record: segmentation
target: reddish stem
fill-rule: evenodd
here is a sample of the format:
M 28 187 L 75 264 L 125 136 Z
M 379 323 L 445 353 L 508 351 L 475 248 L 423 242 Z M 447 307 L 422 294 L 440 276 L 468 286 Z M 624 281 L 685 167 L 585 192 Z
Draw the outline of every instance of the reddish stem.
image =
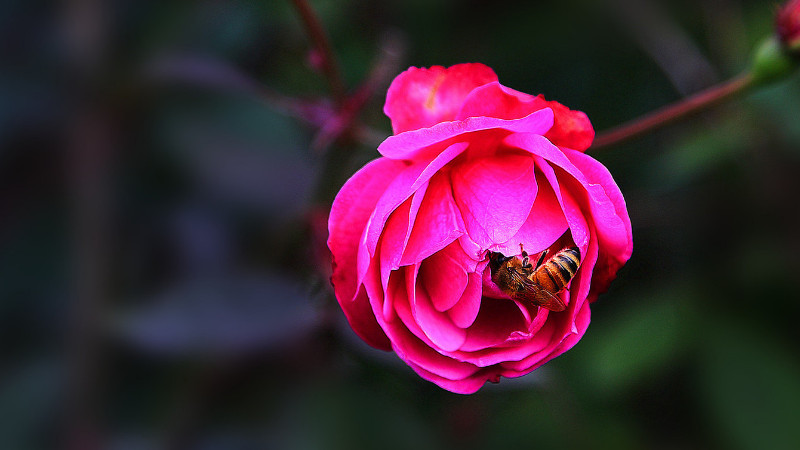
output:
M 708 108 L 744 91 L 753 85 L 753 78 L 748 72 L 722 84 L 717 85 L 681 100 L 607 131 L 600 133 L 595 139 L 590 150 L 595 150 L 623 142 L 651 131 Z
M 306 0 L 292 0 L 302 20 L 308 34 L 311 40 L 319 53 L 321 60 L 321 68 L 327 80 L 333 98 L 337 106 L 341 106 L 345 98 L 345 86 L 336 60 L 329 41 L 322 25 L 319 19 L 314 11 Z

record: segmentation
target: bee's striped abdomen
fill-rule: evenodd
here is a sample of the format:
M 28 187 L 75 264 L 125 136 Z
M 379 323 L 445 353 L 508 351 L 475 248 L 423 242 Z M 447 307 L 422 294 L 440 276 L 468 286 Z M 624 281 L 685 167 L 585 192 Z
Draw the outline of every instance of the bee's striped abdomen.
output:
M 553 293 L 557 293 L 565 287 L 574 276 L 577 271 L 580 264 L 580 250 L 576 247 L 572 247 L 559 252 L 548 261 L 540 266 L 533 274 L 534 281 L 544 289 Z

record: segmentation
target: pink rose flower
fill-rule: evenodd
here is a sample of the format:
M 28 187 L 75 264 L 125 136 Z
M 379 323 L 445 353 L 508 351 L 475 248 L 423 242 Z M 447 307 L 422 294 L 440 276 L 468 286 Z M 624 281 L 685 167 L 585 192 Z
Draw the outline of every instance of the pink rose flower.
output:
M 347 181 L 334 201 L 329 218 L 328 244 L 334 259 L 332 281 L 337 299 L 354 331 L 370 345 L 394 352 L 422 377 L 455 393 L 474 393 L 486 382 L 525 375 L 570 348 L 582 337 L 590 321 L 590 305 L 606 288 L 632 252 L 631 226 L 623 196 L 606 168 L 585 153 L 595 134 L 586 115 L 557 103 L 501 86 L 494 71 L 482 64 L 461 64 L 450 67 L 411 68 L 398 76 L 389 88 L 384 110 L 391 120 L 395 132 L 378 147 L 381 157 L 367 164 Z M 543 250 L 551 256 L 565 248 L 578 247 L 582 262 L 567 288 L 558 293 L 567 308 L 559 313 L 508 296 L 491 280 L 490 251 L 509 256 L 520 254 L 520 244 L 531 255 L 532 265 Z

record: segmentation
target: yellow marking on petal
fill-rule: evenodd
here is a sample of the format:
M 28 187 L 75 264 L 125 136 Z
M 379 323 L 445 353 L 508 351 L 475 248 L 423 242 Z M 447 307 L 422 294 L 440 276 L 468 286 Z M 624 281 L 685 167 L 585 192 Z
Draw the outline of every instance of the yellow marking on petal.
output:
M 428 109 L 434 109 L 435 95 L 437 92 L 445 77 L 444 73 L 438 75 L 433 85 L 430 93 L 425 103 L 425 107 Z

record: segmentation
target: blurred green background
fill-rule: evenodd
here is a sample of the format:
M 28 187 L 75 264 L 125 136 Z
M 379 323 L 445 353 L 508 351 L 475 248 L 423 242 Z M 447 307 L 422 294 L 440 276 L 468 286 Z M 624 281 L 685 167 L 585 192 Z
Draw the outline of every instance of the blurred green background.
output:
M 380 108 L 390 79 L 406 67 L 482 62 L 492 67 L 505 85 L 585 111 L 601 131 L 735 75 L 747 66 L 751 50 L 771 31 L 775 2 L 727 0 L 637 0 L 544 2 L 311 0 L 329 35 L 349 90 L 354 91 L 372 74 L 372 94 L 358 117 L 361 129 L 331 144 L 318 126 L 330 113 L 329 92 L 292 1 L 66 1 L 47 8 L 44 3 L 9 0 L 0 5 L 0 445 L 4 449 L 368 449 L 508 448 L 661 449 L 800 449 L 800 296 L 798 290 L 800 271 L 800 76 L 795 76 L 642 138 L 593 154 L 612 171 L 627 200 L 634 233 L 634 255 L 610 290 L 593 305 L 592 326 L 574 349 L 526 377 L 488 386 L 472 396 L 453 395 L 419 378 L 395 356 L 366 347 L 349 329 L 330 292 L 325 265 L 325 209 L 345 179 L 376 154 L 375 146 L 391 129 Z

